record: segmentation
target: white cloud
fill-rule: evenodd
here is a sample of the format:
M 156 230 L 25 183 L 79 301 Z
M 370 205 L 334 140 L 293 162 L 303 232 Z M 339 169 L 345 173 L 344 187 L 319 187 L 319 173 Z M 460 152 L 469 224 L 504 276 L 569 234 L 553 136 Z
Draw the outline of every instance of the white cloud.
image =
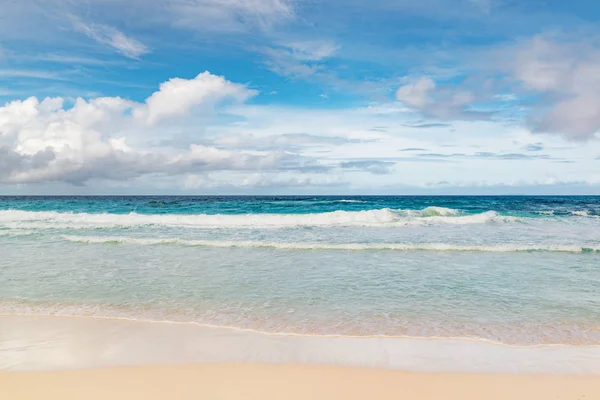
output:
M 60 74 L 56 72 L 40 70 L 22 69 L 0 69 L 0 77 L 5 78 L 27 78 L 45 80 L 54 80 L 61 81 L 70 80 L 66 75 Z
M 70 55 L 57 53 L 37 54 L 32 54 L 26 55 L 13 52 L 11 54 L 11 58 L 20 60 L 21 61 L 32 61 L 37 63 L 42 62 L 47 62 L 59 64 L 77 65 L 100 66 L 123 66 L 127 65 L 128 61 L 119 61 L 83 56 Z
M 268 57 L 267 66 L 274 72 L 281 75 L 305 78 L 319 74 L 328 75 L 324 71 L 323 61 L 335 55 L 339 48 L 333 41 L 327 40 L 297 40 L 293 41 L 281 42 L 278 45 L 262 49 L 261 52 Z
M 491 186 L 517 182 L 545 182 L 549 176 L 559 182 L 599 182 L 597 157 L 600 153 L 598 142 L 582 144 L 568 142 L 558 136 L 535 136 L 525 129 L 487 121 L 465 120 L 444 124 L 434 123 L 396 102 L 357 108 L 320 109 L 248 104 L 243 101 L 254 93 L 244 86 L 206 72 L 193 79 L 178 79 L 167 82 L 143 103 L 115 97 L 70 100 L 61 98 L 29 99 L 11 102 L 0 108 L 0 184 L 42 184 L 81 185 L 92 182 L 99 193 L 106 187 L 125 187 L 134 192 L 144 186 L 172 192 L 196 188 L 208 188 L 229 193 L 277 192 L 285 186 L 299 192 L 383 190 L 394 185 L 426 188 L 428 182 L 447 182 L 443 188 L 486 182 Z M 459 105 L 472 99 L 458 91 L 449 98 Z M 415 104 L 436 104 L 436 91 L 427 102 Z
M 438 87 L 433 79 L 429 77 L 421 77 L 417 79 L 411 78 L 404 78 L 409 82 L 397 89 L 396 98 L 407 106 L 419 111 L 425 116 L 445 120 L 487 118 L 487 114 L 470 111 L 469 107 L 476 102 L 477 99 L 474 93 L 457 87 L 445 86 L 447 87 Z
M 587 36 L 559 34 L 540 34 L 531 38 L 482 51 L 475 56 L 463 71 L 456 72 L 451 81 L 441 84 L 429 76 L 404 78 L 405 82 L 396 92 L 397 99 L 426 117 L 442 120 L 477 119 L 488 119 L 495 114 L 522 123 L 535 132 L 557 134 L 573 140 L 585 140 L 595 137 L 600 130 L 600 38 L 592 35 Z M 507 95 L 507 89 L 514 93 Z
M 77 99 L 72 106 L 66 106 L 63 98 L 48 98 L 41 101 L 33 97 L 23 101 L 13 101 L 0 108 L 0 183 L 34 183 L 50 181 L 59 181 L 81 184 L 91 179 L 125 180 L 148 174 L 179 174 L 212 170 L 255 171 L 306 169 L 310 165 L 306 159 L 283 151 L 261 152 L 243 152 L 232 150 L 224 150 L 192 143 L 186 151 L 167 147 L 157 147 L 138 133 L 148 134 L 144 127 L 147 121 L 154 123 L 165 117 L 185 114 L 191 107 L 214 103 L 226 96 L 237 95 L 241 101 L 253 92 L 241 85 L 235 84 L 206 72 L 191 80 L 178 79 L 167 82 L 143 104 L 114 97 L 97 98 L 89 100 Z M 137 116 L 140 112 L 149 119 L 141 119 Z
M 73 25 L 76 30 L 83 33 L 92 39 L 99 43 L 110 46 L 126 57 L 136 59 L 145 54 L 149 53 L 150 49 L 146 45 L 135 39 L 127 36 L 122 32 L 111 26 L 100 24 L 87 24 L 73 17 Z
M 346 161 L 341 163 L 340 166 L 343 168 L 359 170 L 369 172 L 373 174 L 380 175 L 390 174 L 393 172 L 393 168 L 396 163 L 393 161 L 383 161 L 375 159 L 371 160 L 368 159 L 364 160 L 360 160 Z
M 247 134 L 232 134 L 219 137 L 210 142 L 216 146 L 225 146 L 231 148 L 235 148 L 251 150 L 297 150 L 301 148 L 320 147 L 328 147 L 332 145 L 340 145 L 354 143 L 362 143 L 369 142 L 369 140 L 353 139 L 337 136 L 322 136 L 310 134 L 296 133 L 282 133 L 278 134 L 263 135 Z
M 317 176 L 300 173 L 254 173 L 238 175 L 227 173 L 216 172 L 202 175 L 192 174 L 187 175 L 182 182 L 185 189 L 212 189 L 222 192 L 239 191 L 239 189 L 257 191 L 277 191 L 282 189 L 315 188 L 317 187 L 330 189 L 349 184 L 338 176 Z
M 300 78 L 306 78 L 314 76 L 318 73 L 323 70 L 323 66 L 318 63 L 305 62 L 296 58 L 288 49 L 276 48 L 266 48 L 261 51 L 262 53 L 267 56 L 266 66 L 273 72 L 282 76 Z
M 291 56 L 292 56 L 298 60 L 305 61 L 318 61 L 333 56 L 338 51 L 339 47 L 333 41 L 325 40 L 304 40 L 302 41 L 291 41 L 282 43 L 282 46 L 288 48 Z
M 541 105 L 537 105 L 529 121 L 533 129 L 540 132 L 557 133 L 573 139 L 587 139 L 595 135 L 600 129 L 600 47 L 592 41 L 582 40 L 561 40 L 549 36 L 540 35 L 521 43 L 514 49 L 507 49 L 501 54 L 512 53 L 508 67 L 513 77 L 521 83 L 525 89 L 544 95 Z
M 407 84 L 399 88 L 396 93 L 396 98 L 409 106 L 417 108 L 423 108 L 429 104 L 431 100 L 430 98 L 430 94 L 436 87 L 435 83 L 430 77 L 421 77 L 415 81 Z
M 241 32 L 253 29 L 265 30 L 283 21 L 293 19 L 295 11 L 293 1 L 289 0 L 177 0 L 170 2 L 169 7 L 176 17 L 175 24 L 197 30 L 204 30 L 218 32 Z
M 204 72 L 190 80 L 174 78 L 160 85 L 160 90 L 152 94 L 146 101 L 145 107 L 138 107 L 133 114 L 138 118 L 143 119 L 149 124 L 154 124 L 163 119 L 187 114 L 191 108 L 199 105 L 210 106 L 228 98 L 241 102 L 258 93 L 240 84 L 236 84 L 226 80 L 222 77 L 213 75 L 208 72 Z
M 315 82 L 319 82 L 328 88 L 355 93 L 366 94 L 370 97 L 376 96 L 382 98 L 383 93 L 386 98 L 390 80 L 396 82 L 396 79 L 349 79 L 342 77 L 340 73 L 346 66 L 339 67 L 333 67 L 327 63 L 337 56 L 341 46 L 329 39 L 309 39 L 304 40 L 282 40 L 268 47 L 254 49 L 266 57 L 265 64 L 267 68 L 278 75 Z

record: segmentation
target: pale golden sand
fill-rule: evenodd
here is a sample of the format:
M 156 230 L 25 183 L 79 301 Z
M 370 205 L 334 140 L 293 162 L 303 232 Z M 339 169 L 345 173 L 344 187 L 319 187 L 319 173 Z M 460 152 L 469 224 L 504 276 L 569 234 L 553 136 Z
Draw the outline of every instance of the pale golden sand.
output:
M 600 400 L 600 376 L 456 374 L 433 374 L 409 373 L 391 370 L 367 369 L 322 366 L 243 364 L 205 364 L 199 365 L 160 367 L 141 367 L 51 372 L 0 372 L 0 400 L 57 400 L 84 399 L 88 400 L 221 399 L 225 400 L 246 399 L 346 399 L 475 400 Z

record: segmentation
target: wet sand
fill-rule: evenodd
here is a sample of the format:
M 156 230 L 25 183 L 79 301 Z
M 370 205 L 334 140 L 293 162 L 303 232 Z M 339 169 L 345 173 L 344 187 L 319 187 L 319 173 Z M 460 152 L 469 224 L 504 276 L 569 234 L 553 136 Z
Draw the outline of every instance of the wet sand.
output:
M 92 399 L 107 400 L 166 399 L 371 399 L 450 400 L 600 400 L 600 348 L 540 347 L 515 347 L 465 340 L 329 337 L 313 337 L 298 335 L 270 335 L 186 324 L 78 317 L 0 316 L 0 400 L 47 400 Z

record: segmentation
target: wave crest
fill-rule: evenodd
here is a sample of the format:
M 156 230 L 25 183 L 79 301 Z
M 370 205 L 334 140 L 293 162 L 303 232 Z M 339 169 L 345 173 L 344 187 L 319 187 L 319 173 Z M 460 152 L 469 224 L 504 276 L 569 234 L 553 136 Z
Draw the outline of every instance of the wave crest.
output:
M 63 239 L 68 241 L 91 244 L 121 244 L 144 245 L 175 245 L 222 248 L 267 248 L 289 250 L 337 250 L 360 251 L 377 250 L 400 251 L 436 251 L 440 252 L 449 251 L 478 252 L 555 252 L 578 253 L 600 253 L 600 245 L 553 245 L 549 244 L 531 245 L 515 245 L 511 244 L 493 245 L 461 245 L 445 243 L 317 243 L 291 242 L 245 241 L 194 240 L 175 238 L 146 238 L 102 236 L 82 236 L 62 235 Z
M 435 216 L 446 217 L 459 216 L 461 211 L 449 208 L 433 206 L 430 206 L 422 210 L 412 210 L 408 211 L 409 215 L 420 217 L 437 217 Z
M 418 226 L 436 224 L 477 224 L 497 222 L 515 222 L 517 218 L 498 215 L 494 210 L 478 214 L 463 215 L 457 210 L 435 207 L 429 207 L 423 210 L 393 210 L 388 208 L 359 211 L 340 211 L 306 214 L 139 214 L 134 212 L 127 214 L 99 214 L 59 212 L 51 211 L 37 212 L 14 210 L 0 211 L 0 226 L 11 228 L 30 228 L 41 229 L 56 228 L 79 229 L 112 228 L 142 226 L 159 226 L 193 228 L 266 228 L 309 227 L 353 226 L 366 227 L 387 227 Z

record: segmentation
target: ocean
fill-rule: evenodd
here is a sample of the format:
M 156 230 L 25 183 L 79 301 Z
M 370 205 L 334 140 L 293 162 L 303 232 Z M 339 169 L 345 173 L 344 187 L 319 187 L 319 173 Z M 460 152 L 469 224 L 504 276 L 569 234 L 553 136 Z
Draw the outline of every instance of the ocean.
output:
M 159 196 L 155 197 L 0 197 L 0 314 L 81 316 L 189 323 L 276 334 L 318 336 L 442 338 L 463 338 L 519 346 L 557 345 L 568 346 L 600 346 L 600 197 L 429 197 L 359 196 L 245 197 Z

